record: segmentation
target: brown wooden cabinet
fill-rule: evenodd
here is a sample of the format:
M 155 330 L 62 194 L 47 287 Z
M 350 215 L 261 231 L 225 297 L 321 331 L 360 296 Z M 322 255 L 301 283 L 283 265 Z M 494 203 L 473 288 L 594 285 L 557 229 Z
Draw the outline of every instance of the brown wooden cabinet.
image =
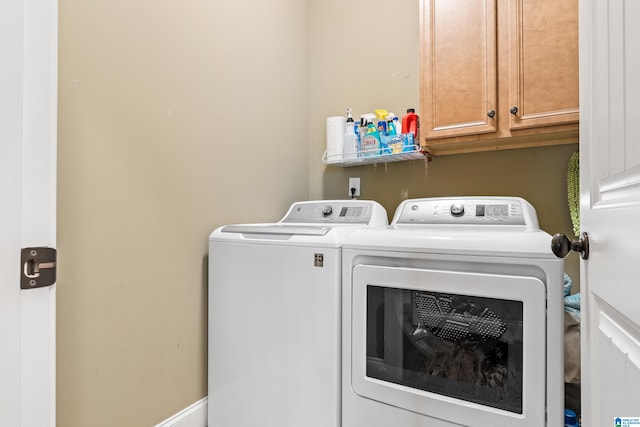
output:
M 578 0 L 421 0 L 421 44 L 422 48 L 421 111 L 421 145 L 434 155 L 578 142 Z

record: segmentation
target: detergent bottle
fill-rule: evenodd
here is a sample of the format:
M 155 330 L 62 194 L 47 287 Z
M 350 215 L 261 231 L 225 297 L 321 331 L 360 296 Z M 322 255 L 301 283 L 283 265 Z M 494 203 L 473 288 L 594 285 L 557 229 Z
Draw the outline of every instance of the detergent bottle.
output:
M 578 419 L 577 414 L 573 411 L 569 409 L 565 409 L 564 412 L 564 416 L 565 420 L 564 423 L 564 427 L 579 427 Z
M 402 119 L 402 134 L 410 134 L 413 136 L 405 139 L 407 143 L 406 149 L 415 149 L 415 146 L 419 146 L 420 142 L 419 129 L 419 117 L 415 112 L 415 108 L 409 108 L 406 115 Z

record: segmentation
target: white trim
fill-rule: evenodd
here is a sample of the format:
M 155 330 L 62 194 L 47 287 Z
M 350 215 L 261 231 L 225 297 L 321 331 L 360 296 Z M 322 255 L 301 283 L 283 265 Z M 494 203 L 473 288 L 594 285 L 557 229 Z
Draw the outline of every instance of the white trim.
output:
M 208 398 L 205 397 L 164 421 L 156 425 L 155 427 L 207 427 L 208 402 Z

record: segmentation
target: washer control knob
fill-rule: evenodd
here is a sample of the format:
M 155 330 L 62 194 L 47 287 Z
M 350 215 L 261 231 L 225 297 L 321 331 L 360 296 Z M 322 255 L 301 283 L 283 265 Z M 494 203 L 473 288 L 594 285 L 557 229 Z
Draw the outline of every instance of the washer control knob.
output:
M 323 216 L 326 216 L 324 217 L 331 215 L 333 211 L 332 206 L 328 205 L 327 205 L 323 207 L 321 213 L 322 211 Z
M 464 206 L 463 204 L 459 203 L 453 203 L 450 208 L 450 212 L 452 216 L 457 217 L 463 216 L 465 211 Z

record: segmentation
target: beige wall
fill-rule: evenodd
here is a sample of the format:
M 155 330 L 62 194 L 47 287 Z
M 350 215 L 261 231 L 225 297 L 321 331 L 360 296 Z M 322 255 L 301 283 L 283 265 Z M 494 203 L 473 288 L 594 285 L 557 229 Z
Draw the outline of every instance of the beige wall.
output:
M 512 194 L 527 197 L 538 209 L 542 226 L 550 232 L 570 230 L 563 179 L 568 159 L 576 145 L 435 158 L 428 166 L 421 161 L 353 168 L 325 167 L 320 161 L 324 148 L 324 119 L 352 107 L 357 114 L 382 107 L 401 114 L 407 107 L 419 107 L 417 0 L 388 2 L 364 0 L 212 2 L 169 2 L 60 0 L 59 156 L 58 405 L 58 425 L 66 427 L 149 426 L 163 420 L 206 395 L 206 261 L 208 233 L 223 223 L 276 220 L 293 200 L 345 197 L 348 176 L 361 176 L 363 197 L 380 200 L 391 214 L 403 198 L 456 194 Z
M 310 61 L 309 109 L 310 115 L 310 151 L 309 168 L 311 172 L 310 198 L 323 198 L 330 189 L 325 187 L 326 175 L 341 173 L 336 167 L 326 168 L 320 160 L 325 148 L 325 117 L 345 114 L 347 107 L 352 107 L 355 116 L 372 111 L 377 108 L 384 108 L 400 116 L 409 108 L 419 109 L 419 59 L 418 0 L 398 0 L 391 2 L 379 0 L 327 0 L 310 2 Z M 347 180 L 341 186 L 340 196 L 346 195 Z
M 419 108 L 419 45 L 418 0 L 398 0 L 394 2 L 354 0 L 347 2 L 339 0 L 328 0 L 320 2 L 311 2 L 310 53 L 310 157 L 309 161 L 311 198 L 344 198 L 347 194 L 348 176 L 361 176 L 361 198 L 375 199 L 384 205 L 390 217 L 399 203 L 407 198 L 459 195 L 512 195 L 526 198 L 536 207 L 541 227 L 550 233 L 563 232 L 571 237 L 572 231 L 567 204 L 566 185 L 567 164 L 572 153 L 578 150 L 578 144 L 560 146 L 436 157 L 428 165 L 421 161 L 404 162 L 344 168 L 324 165 L 319 161 L 326 146 L 324 117 L 343 114 L 347 106 L 351 106 L 357 116 L 381 107 L 400 115 L 411 107 Z M 573 291 L 579 287 L 579 258 L 572 253 L 567 259 L 566 270 L 576 284 Z
M 58 425 L 66 427 L 153 426 L 206 395 L 206 277 L 207 236 L 216 226 L 231 222 L 277 220 L 292 201 L 308 198 L 307 89 L 307 4 L 294 0 L 185 2 L 126 0 L 60 0 L 59 143 L 59 174 L 58 387 Z

